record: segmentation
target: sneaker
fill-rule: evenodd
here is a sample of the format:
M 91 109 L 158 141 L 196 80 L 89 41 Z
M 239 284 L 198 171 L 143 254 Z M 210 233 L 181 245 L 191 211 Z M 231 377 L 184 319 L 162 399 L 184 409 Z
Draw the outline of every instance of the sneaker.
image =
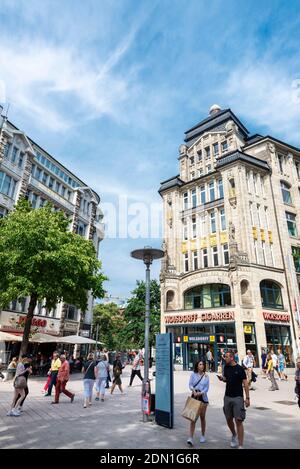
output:
M 18 409 L 13 409 L 11 415 L 17 417 L 21 415 L 20 411 L 16 410 Z
M 7 416 L 12 416 L 13 414 L 13 410 L 9 410 L 6 415 Z
M 267 390 L 271 391 L 275 391 L 275 389 L 274 388 L 270 388 Z
M 98 396 L 97 398 L 96 396 L 95 401 L 99 401 L 100 400 Z
M 233 436 L 232 435 L 231 444 L 231 448 L 235 448 L 238 447 L 238 440 L 237 435 Z
M 187 443 L 189 446 L 193 447 L 194 446 L 194 442 L 192 438 L 188 438 Z
M 206 440 L 205 436 L 202 435 L 200 439 L 200 443 L 205 443 L 206 441 Z
M 244 449 L 243 446 L 239 445 L 241 446 L 238 446 L 238 449 Z

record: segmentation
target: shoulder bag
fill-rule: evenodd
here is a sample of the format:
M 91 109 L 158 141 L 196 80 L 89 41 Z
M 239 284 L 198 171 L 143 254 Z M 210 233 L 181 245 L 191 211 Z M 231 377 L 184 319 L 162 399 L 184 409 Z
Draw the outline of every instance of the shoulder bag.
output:
M 181 415 L 185 418 L 193 422 L 196 422 L 200 414 L 200 411 L 203 404 L 203 402 L 194 398 L 191 396 L 189 396 L 186 401 L 185 406 Z M 196 384 L 195 387 L 198 385 L 204 376 L 204 373 L 202 376 Z

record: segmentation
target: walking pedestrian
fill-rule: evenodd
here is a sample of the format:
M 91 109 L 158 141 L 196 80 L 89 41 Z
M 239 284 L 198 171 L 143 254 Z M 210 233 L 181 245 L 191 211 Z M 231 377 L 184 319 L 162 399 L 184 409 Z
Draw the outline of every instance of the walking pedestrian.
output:
M 212 372 L 213 356 L 211 351 L 210 348 L 206 354 L 206 359 L 208 363 L 208 368 L 210 372 Z
M 247 354 L 243 360 L 243 366 L 246 372 L 247 379 L 249 387 L 250 390 L 254 390 L 253 386 L 251 384 L 252 380 L 252 376 L 254 364 L 254 357 L 251 351 L 249 350 L 247 350 Z
M 205 443 L 206 441 L 205 435 L 206 425 L 206 413 L 208 402 L 208 398 L 207 394 L 209 389 L 209 377 L 206 373 L 206 365 L 205 361 L 200 361 L 195 364 L 194 371 L 190 377 L 189 383 L 189 387 L 192 392 L 192 397 L 197 400 L 201 402 L 200 414 L 201 434 L 200 443 Z M 190 435 L 186 443 L 190 446 L 194 446 L 194 435 L 196 424 L 196 422 L 190 421 Z
M 83 366 L 82 371 L 84 374 L 83 380 L 84 388 L 84 403 L 83 407 L 86 408 L 88 403 L 89 406 L 93 405 L 92 404 L 92 400 L 93 388 L 95 381 L 96 377 L 95 370 L 97 364 L 96 363 L 94 359 L 94 354 L 90 352 L 87 358 L 87 361 L 83 363 Z
M 46 394 L 45 392 L 45 396 L 51 396 L 53 386 L 55 387 L 56 385 L 58 372 L 61 365 L 61 362 L 59 358 L 59 353 L 56 351 L 54 351 L 50 369 L 49 370 L 47 374 L 51 376 L 51 380 L 48 389 Z
M 262 369 L 262 377 L 266 378 L 267 362 L 267 354 L 265 350 L 266 349 L 262 349 L 261 357 Z
M 133 379 L 134 381 L 135 376 L 138 376 L 141 381 L 143 381 L 143 379 L 141 375 L 141 364 L 143 357 L 142 352 L 140 351 L 135 353 L 137 354 L 136 355 L 133 362 L 132 370 L 131 374 L 129 387 L 133 386 L 132 385 Z
M 14 393 L 13 400 L 11 405 L 11 409 L 8 411 L 7 416 L 16 416 L 16 417 L 21 415 L 20 406 L 21 402 L 25 399 L 26 395 L 25 392 L 25 388 L 27 388 L 27 395 L 28 393 L 27 381 L 25 375 L 30 373 L 30 368 L 24 366 L 27 361 L 27 355 L 22 355 L 21 359 L 17 366 L 16 373 L 13 383 L 14 387 Z
M 279 388 L 274 376 L 274 362 L 273 357 L 270 352 L 267 357 L 267 370 L 266 375 L 269 376 L 271 382 L 271 386 L 268 391 L 272 391 L 279 390 Z
M 274 375 L 275 376 L 275 369 L 280 380 L 281 380 L 281 377 L 279 373 L 278 366 L 278 357 L 274 351 L 272 349 L 271 354 L 271 356 L 273 361 L 273 365 Z M 273 378 L 275 379 L 275 377 Z
M 17 357 L 14 357 L 10 363 L 9 364 L 7 369 L 7 373 L 5 381 L 7 381 L 11 380 L 15 377 L 17 365 Z
M 107 378 L 109 371 L 109 363 L 108 363 L 106 354 L 102 353 L 101 353 L 99 358 L 99 362 L 95 368 L 96 384 L 96 396 L 95 400 L 99 402 L 99 395 L 100 397 L 102 402 L 104 402 L 105 391 L 106 387 Z
M 71 404 L 74 400 L 75 394 L 72 393 L 67 390 L 66 389 L 66 385 L 69 380 L 70 374 L 70 366 L 65 354 L 61 354 L 60 357 L 61 365 L 58 371 L 58 372 L 55 389 L 55 400 L 50 404 L 58 404 L 59 402 L 59 398 L 61 392 L 71 399 Z
M 298 399 L 298 405 L 300 409 L 300 357 L 298 357 L 297 360 L 296 364 L 295 381 L 295 393 Z
M 277 357 L 278 359 L 278 372 L 280 377 L 280 381 L 283 380 L 287 381 L 288 377 L 287 378 L 287 374 L 284 373 L 286 365 L 286 362 L 285 357 L 280 349 Z
M 125 366 L 122 365 L 121 358 L 121 354 L 117 352 L 116 358 L 113 363 L 113 384 L 111 390 L 111 395 L 112 395 L 116 386 L 118 386 L 121 393 L 122 394 L 124 394 L 122 387 L 121 375 L 123 370 Z
M 227 424 L 232 434 L 231 445 L 232 448 L 236 448 L 243 449 L 244 435 L 244 431 L 243 422 L 246 417 L 246 411 L 245 407 L 249 407 L 250 405 L 249 386 L 246 374 L 245 369 L 235 362 L 234 357 L 234 352 L 228 351 L 225 355 L 226 366 L 224 368 L 224 372 L 223 376 L 217 375 L 220 381 L 226 382 L 226 387 L 224 399 L 224 405 L 223 410 L 226 418 Z M 245 392 L 245 400 L 244 402 L 243 391 Z
M 24 388 L 24 392 L 25 394 L 21 400 L 19 401 L 17 409 L 20 412 L 24 411 L 23 410 L 23 404 L 29 393 L 28 382 L 29 375 L 33 374 L 32 363 L 32 357 L 29 355 L 25 355 L 25 357 L 23 361 L 25 371 L 24 372 L 23 376 L 25 377 L 26 383 L 26 387 Z M 19 393 L 15 400 L 15 406 L 17 406 L 17 402 L 18 400 L 21 396 Z

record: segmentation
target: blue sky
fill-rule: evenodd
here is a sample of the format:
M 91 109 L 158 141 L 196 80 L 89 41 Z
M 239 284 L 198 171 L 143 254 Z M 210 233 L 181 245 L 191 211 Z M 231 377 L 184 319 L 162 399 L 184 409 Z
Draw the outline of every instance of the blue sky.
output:
M 101 0 L 71 1 L 0 0 L 0 83 L 4 84 L 6 102 L 10 102 L 9 119 L 98 192 L 104 202 L 118 204 L 119 196 L 128 197 L 128 203 L 159 203 L 158 188 L 161 181 L 178 173 L 178 149 L 185 131 L 206 116 L 211 105 L 217 102 L 222 108 L 230 107 L 252 132 L 268 133 L 300 147 L 300 91 L 296 88 L 300 82 L 300 4 L 298 0 L 286 2 L 273 0 L 268 1 L 172 0 Z M 130 250 L 149 244 L 160 248 L 161 239 L 105 239 L 101 246 L 102 265 L 110 280 L 106 288 L 112 296 L 128 297 L 137 280 L 144 277 L 143 266 L 129 257 Z M 153 268 L 153 275 L 158 277 L 159 264 Z

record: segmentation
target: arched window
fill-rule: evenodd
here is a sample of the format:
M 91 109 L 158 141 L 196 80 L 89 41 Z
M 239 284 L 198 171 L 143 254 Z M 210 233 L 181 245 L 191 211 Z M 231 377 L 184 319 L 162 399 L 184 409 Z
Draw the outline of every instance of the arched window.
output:
M 175 295 L 174 291 L 170 290 L 167 292 L 166 299 L 166 309 L 168 310 L 173 309 L 173 304 Z
M 276 283 L 271 280 L 263 280 L 260 284 L 261 298 L 262 302 L 262 306 L 264 307 L 276 309 L 283 309 L 283 304 L 281 291 L 281 287 Z
M 284 203 L 288 204 L 292 204 L 292 199 L 290 191 L 290 186 L 286 183 L 282 181 L 281 182 L 281 188 L 283 200 Z
M 184 297 L 184 309 L 211 308 L 216 308 L 231 305 L 231 298 L 230 287 L 225 284 L 208 284 L 195 287 L 185 292 Z

